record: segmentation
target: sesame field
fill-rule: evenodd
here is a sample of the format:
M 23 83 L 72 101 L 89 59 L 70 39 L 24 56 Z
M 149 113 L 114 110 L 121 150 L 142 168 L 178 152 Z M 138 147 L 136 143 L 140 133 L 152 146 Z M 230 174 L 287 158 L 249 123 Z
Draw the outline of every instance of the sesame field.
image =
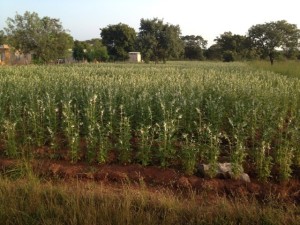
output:
M 242 63 L 196 62 L 170 62 L 166 64 L 92 64 L 8 66 L 0 67 L 0 203 L 0 223 L 19 225 L 50 224 L 109 224 L 113 225 L 126 224 L 136 225 L 145 224 L 277 224 L 299 224 L 300 182 L 300 83 L 298 62 L 278 63 L 271 67 L 262 62 Z M 230 164 L 230 176 L 218 176 L 218 167 Z M 249 181 L 241 180 L 240 175 L 247 173 Z M 209 167 L 203 175 L 201 168 Z
M 0 67 L 0 154 L 7 159 L 18 159 L 22 158 L 66 160 L 74 164 L 81 162 L 92 164 L 116 164 L 120 165 L 139 164 L 143 166 L 155 166 L 165 168 L 174 168 L 188 175 L 195 174 L 198 163 L 207 163 L 213 166 L 220 162 L 231 162 L 233 173 L 237 175 L 243 171 L 249 172 L 250 176 L 263 181 L 273 180 L 284 181 L 296 175 L 300 165 L 300 80 L 296 77 L 290 77 L 251 67 L 243 63 L 181 62 L 174 62 L 162 65 L 146 64 L 104 64 L 82 65 Z M 209 174 L 212 178 L 215 174 L 213 168 Z

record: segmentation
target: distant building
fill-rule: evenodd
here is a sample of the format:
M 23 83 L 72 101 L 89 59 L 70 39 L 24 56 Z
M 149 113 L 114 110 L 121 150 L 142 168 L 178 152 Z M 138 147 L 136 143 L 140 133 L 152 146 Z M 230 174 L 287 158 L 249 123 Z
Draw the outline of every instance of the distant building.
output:
M 139 52 L 129 52 L 129 62 L 138 62 L 136 63 L 142 62 L 141 55 L 141 53 Z
M 0 45 L 0 65 L 17 64 L 27 64 L 31 62 L 31 54 L 23 54 L 18 51 L 14 51 L 7 45 Z
M 10 60 L 10 55 L 9 46 L 7 45 L 0 45 L 0 65 L 9 64 Z

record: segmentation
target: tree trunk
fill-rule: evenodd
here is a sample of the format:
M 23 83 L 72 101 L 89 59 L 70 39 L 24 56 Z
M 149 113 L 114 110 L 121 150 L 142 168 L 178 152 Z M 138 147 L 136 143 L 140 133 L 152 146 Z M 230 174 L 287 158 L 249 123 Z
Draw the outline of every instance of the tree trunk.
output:
M 271 65 L 275 64 L 274 63 L 274 55 L 272 51 L 270 54 L 269 52 L 269 57 Z

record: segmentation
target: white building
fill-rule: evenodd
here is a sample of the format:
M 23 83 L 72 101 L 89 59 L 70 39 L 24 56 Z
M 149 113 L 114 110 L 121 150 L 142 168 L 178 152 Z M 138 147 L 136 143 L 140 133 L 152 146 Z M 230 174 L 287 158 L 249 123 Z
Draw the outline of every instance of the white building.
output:
M 129 52 L 129 62 L 138 62 L 136 63 L 142 62 L 141 55 L 141 53 L 139 52 Z

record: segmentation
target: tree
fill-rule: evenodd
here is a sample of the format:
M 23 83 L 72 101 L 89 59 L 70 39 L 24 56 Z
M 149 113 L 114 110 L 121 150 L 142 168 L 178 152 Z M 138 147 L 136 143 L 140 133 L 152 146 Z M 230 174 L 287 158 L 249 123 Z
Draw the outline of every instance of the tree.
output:
M 110 25 L 105 28 L 101 29 L 101 34 L 103 44 L 107 47 L 110 57 L 114 60 L 125 60 L 129 58 L 128 52 L 133 51 L 134 49 L 135 42 L 136 38 L 136 33 L 134 29 L 125 24 L 120 23 L 116 25 Z
M 232 32 L 225 32 L 222 34 L 214 40 L 220 48 L 223 60 L 224 62 L 234 61 L 237 59 L 248 59 L 254 57 L 254 53 L 252 47 L 251 42 L 249 38 L 245 36 L 236 34 L 232 34 Z
M 187 35 L 180 38 L 183 40 L 184 46 L 184 58 L 188 59 L 197 60 L 204 60 L 204 54 L 203 56 L 204 50 L 205 50 L 207 45 L 207 41 L 205 40 L 200 36 L 191 35 Z
M 82 61 L 86 59 L 86 55 L 85 53 L 86 47 L 86 43 L 76 40 L 74 42 L 73 50 L 72 48 L 73 52 L 73 58 L 77 61 Z
M 76 40 L 74 43 L 73 50 L 73 58 L 78 61 L 82 61 L 86 60 L 89 62 L 98 61 L 107 61 L 109 57 L 107 50 L 107 49 L 102 43 L 100 39 L 93 39 L 85 41 L 80 41 Z
M 222 60 L 222 50 L 219 44 L 215 44 L 211 45 L 205 52 L 205 55 L 208 60 Z
M 271 64 L 272 66 L 273 64 L 276 51 L 276 48 L 280 48 L 284 51 L 292 51 L 298 47 L 299 45 L 300 32 L 296 24 L 291 24 L 284 20 L 279 21 L 266 23 L 264 24 L 258 24 L 251 27 L 248 31 L 248 35 L 259 52 L 262 58 L 268 56 Z
M 108 49 L 104 46 L 103 45 L 100 39 L 94 39 L 86 41 L 87 46 L 87 50 L 86 55 L 87 59 L 89 62 L 96 61 L 100 62 L 101 61 L 107 61 L 109 57 L 107 50 Z
M 5 34 L 4 31 L 0 30 L 0 45 L 1 45 L 5 44 L 6 40 Z
M 156 62 L 160 60 L 164 62 L 168 59 L 178 59 L 182 54 L 184 49 L 182 40 L 180 38 L 181 31 L 179 25 L 164 24 L 163 21 L 156 18 L 151 20 L 147 19 L 141 19 L 140 25 L 137 44 L 140 50 L 145 61 L 149 61 L 152 60 Z
M 16 49 L 25 54 L 32 53 L 35 61 L 42 62 L 49 62 L 57 59 L 65 57 L 68 53 L 68 49 L 72 47 L 73 43 L 73 39 L 62 26 L 59 19 L 54 19 L 47 17 L 40 18 L 37 13 L 25 12 L 23 16 L 17 13 L 15 18 L 7 18 L 7 26 L 5 30 L 7 34 L 9 44 Z

